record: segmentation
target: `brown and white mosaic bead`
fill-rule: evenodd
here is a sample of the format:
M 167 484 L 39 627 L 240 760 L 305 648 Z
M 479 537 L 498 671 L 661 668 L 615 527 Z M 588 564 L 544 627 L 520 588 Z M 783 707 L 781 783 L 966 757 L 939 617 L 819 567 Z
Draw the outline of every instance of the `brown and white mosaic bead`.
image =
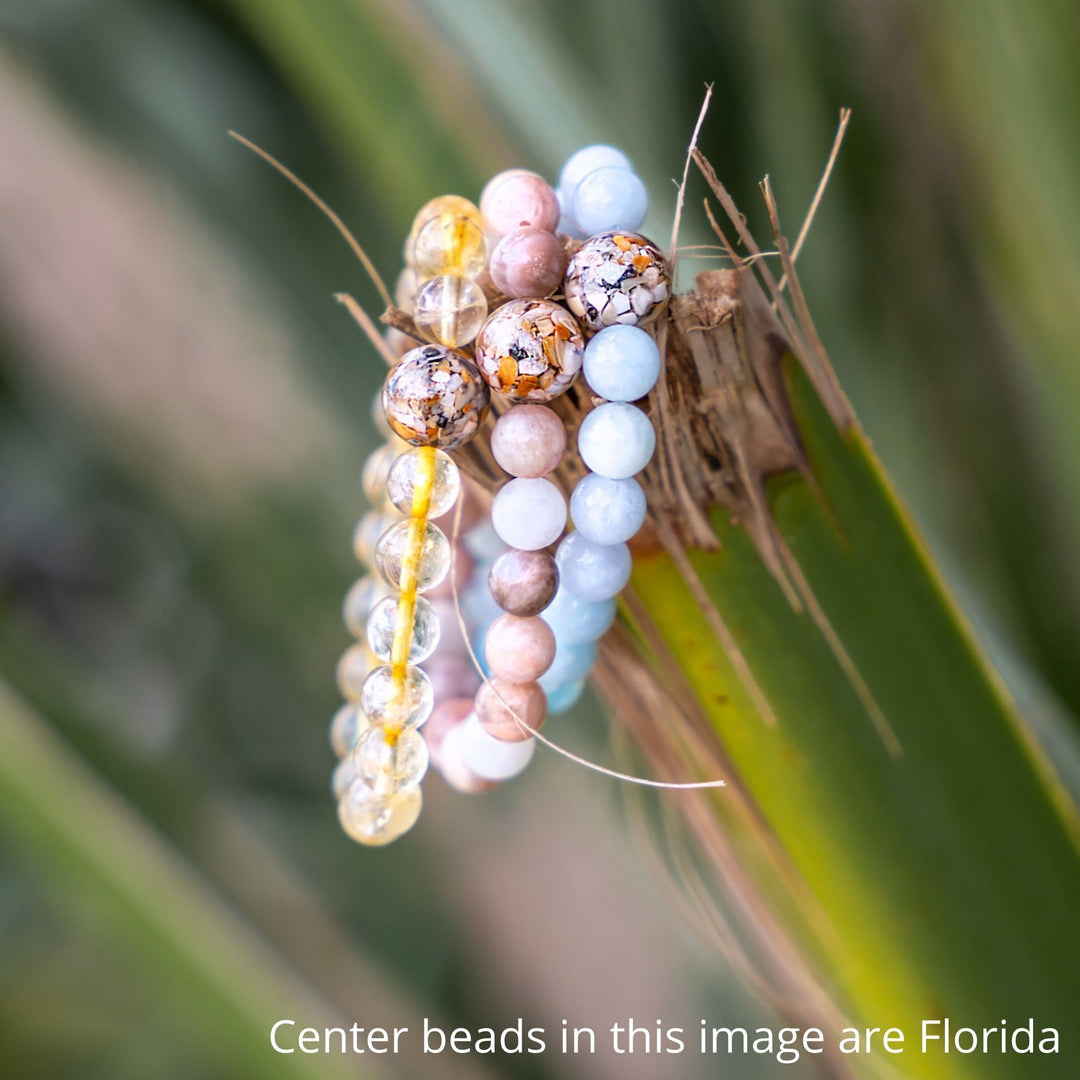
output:
M 410 350 L 389 372 L 382 391 L 382 404 L 389 424 L 398 436 L 414 446 L 432 446 L 445 450 L 453 449 L 473 436 L 484 419 L 490 402 L 489 390 L 472 359 L 458 350 L 440 345 L 425 345 Z
M 670 275 L 662 252 L 644 236 L 630 232 L 613 231 L 599 234 L 585 241 L 569 260 L 564 286 L 567 307 L 590 329 L 596 331 L 616 323 L 645 326 L 657 319 L 664 310 L 670 295 Z
M 572 384 L 582 367 L 585 341 L 580 326 L 566 310 L 553 301 L 541 299 L 521 299 L 506 303 L 490 316 L 476 339 L 476 359 L 482 375 L 490 387 L 515 402 L 547 402 L 559 396 Z

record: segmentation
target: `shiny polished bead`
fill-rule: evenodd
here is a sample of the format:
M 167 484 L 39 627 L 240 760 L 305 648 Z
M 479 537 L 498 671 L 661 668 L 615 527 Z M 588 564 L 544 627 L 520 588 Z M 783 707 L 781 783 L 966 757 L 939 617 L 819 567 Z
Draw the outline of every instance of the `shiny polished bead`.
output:
M 343 759 L 350 754 L 361 734 L 368 729 L 369 723 L 357 705 L 350 703 L 341 707 L 332 719 L 329 734 L 331 747 L 338 758 Z
M 525 551 L 511 547 L 495 559 L 488 574 L 488 585 L 492 598 L 505 611 L 516 616 L 534 616 L 545 610 L 555 597 L 558 585 L 558 570 L 553 557 L 544 551 Z
M 556 644 L 554 635 L 549 625 L 536 616 L 526 617 L 503 614 L 492 623 L 485 636 L 485 655 L 488 666 L 495 677 L 514 683 L 528 683 L 536 680 L 550 668 L 556 656 Z
M 502 741 L 516 742 L 532 738 L 533 733 L 541 728 L 547 715 L 546 697 L 540 684 L 534 681 L 519 683 L 493 675 L 478 691 L 475 700 L 475 713 L 485 731 L 490 735 Z
M 434 702 L 431 684 L 423 669 L 412 666 L 406 668 L 404 680 L 399 686 L 391 665 L 382 665 L 373 669 L 364 681 L 359 698 L 360 707 L 372 725 L 387 727 L 393 730 L 418 727 L 426 721 L 431 712 Z
M 368 645 L 380 662 L 387 663 L 391 661 L 399 614 L 399 597 L 389 596 L 377 603 L 371 612 L 367 622 L 366 631 Z M 420 664 L 434 652 L 440 638 L 440 623 L 430 602 L 424 596 L 417 596 L 408 657 L 408 663 Z
M 362 485 L 365 496 L 374 508 L 381 508 L 386 502 L 386 482 L 389 471 L 397 452 L 388 445 L 384 445 L 372 452 L 365 461 L 362 474 Z
M 578 436 L 578 449 L 584 463 L 596 474 L 611 479 L 625 479 L 641 471 L 649 462 L 655 449 L 656 437 L 652 424 L 647 415 L 634 405 L 620 402 L 608 402 L 588 413 L 580 425 Z
M 556 192 L 539 174 L 522 169 L 510 169 L 495 175 L 485 186 L 480 198 L 480 210 L 488 229 L 500 236 L 512 230 L 527 226 L 553 233 L 559 220 L 560 210 Z
M 415 574 L 416 591 L 426 592 L 444 579 L 450 567 L 451 551 L 449 543 L 443 532 L 435 525 L 408 519 L 399 521 L 384 532 L 376 545 L 375 560 L 376 569 L 392 589 L 401 589 L 405 562 L 412 548 L 414 532 L 419 534 L 420 548 Z
M 492 505 L 492 525 L 499 536 L 508 546 L 526 550 L 537 550 L 553 544 L 563 532 L 567 518 L 566 502 L 560 490 L 549 480 L 542 478 L 532 479 L 516 478 L 504 485 L 496 495 Z
M 350 702 L 357 702 L 362 694 L 362 686 L 373 665 L 374 657 L 365 643 L 357 642 L 349 647 L 340 658 L 336 670 L 337 685 L 343 697 Z
M 559 643 L 553 663 L 539 680 L 539 685 L 546 690 L 568 683 L 576 682 L 586 677 L 594 666 L 598 652 L 597 642 L 593 641 L 580 644 L 571 644 L 564 641 Z
M 474 436 L 486 414 L 490 400 L 489 389 L 474 362 L 462 352 L 440 345 L 423 345 L 408 352 L 388 374 L 382 392 L 382 403 L 388 422 L 395 433 L 411 445 L 452 449 Z
M 556 302 L 543 299 L 520 299 L 511 301 L 496 310 L 488 319 L 477 338 L 476 361 L 482 375 L 490 387 L 513 401 L 547 402 L 562 394 L 574 381 L 581 369 L 585 345 L 581 329 L 571 315 Z
M 560 587 L 550 605 L 541 613 L 541 617 L 551 626 L 559 643 L 580 644 L 598 639 L 609 629 L 615 619 L 616 607 L 614 599 L 610 597 L 599 601 L 589 601 L 573 594 L 564 587 Z
M 416 272 L 410 267 L 406 266 L 400 273 L 395 284 L 394 299 L 397 306 L 407 312 L 412 312 L 414 303 L 418 290 L 418 284 Z
M 460 541 L 451 547 L 451 565 L 450 570 L 441 582 L 426 591 L 426 595 L 433 600 L 453 599 L 455 584 L 458 596 L 463 594 L 471 577 L 475 561 Z M 446 517 L 445 523 L 448 530 L 452 525 L 452 518 Z
M 505 296 L 517 298 L 538 298 L 548 296 L 561 286 L 566 266 L 567 257 L 561 242 L 552 232 L 533 227 L 514 228 L 501 237 L 492 252 L 489 269 L 493 283 Z
M 515 477 L 536 478 L 545 476 L 557 467 L 564 456 L 567 440 L 565 424 L 558 415 L 545 406 L 524 404 L 511 408 L 498 419 L 491 433 L 491 449 L 496 461 L 506 472 Z
M 421 813 L 422 799 L 420 786 L 414 786 L 396 793 L 379 793 L 358 779 L 350 787 L 338 805 L 339 819 L 344 830 L 352 839 L 366 846 L 382 846 L 400 837 L 414 825 Z
M 632 170 L 616 166 L 604 166 L 589 173 L 579 182 L 573 194 L 572 218 L 585 235 L 591 236 L 604 231 L 638 229 L 644 220 L 648 209 L 648 195 L 644 183 Z
M 382 407 L 381 388 L 372 397 L 370 408 L 371 419 L 380 437 L 387 440 L 396 437 L 389 425 Z M 398 350 L 390 336 L 391 332 L 401 334 L 393 328 L 389 326 L 384 337 L 390 347 L 399 356 L 416 346 L 415 340 L 409 339 L 407 335 L 400 335 L 410 342 L 404 349 Z
M 556 554 L 562 585 L 570 592 L 586 600 L 599 601 L 615 596 L 629 580 L 631 569 L 631 558 L 629 550 L 625 544 L 603 545 L 597 544 L 575 531 L 569 533 L 560 544 Z
M 331 791 L 335 800 L 341 800 L 352 785 L 357 779 L 356 769 L 350 753 L 340 761 L 333 771 L 331 778 Z
M 432 218 L 419 229 L 412 244 L 410 263 L 420 284 L 440 275 L 452 274 L 473 279 L 484 267 L 487 260 L 488 248 L 483 226 L 474 218 L 466 214 L 444 213 Z
M 386 488 L 388 499 L 398 511 L 407 516 L 412 516 L 417 478 L 425 467 L 425 450 L 414 448 L 398 455 L 393 462 L 387 475 Z M 455 463 L 443 451 L 436 451 L 434 458 L 434 474 L 431 485 L 426 516 L 431 519 L 438 518 L 452 509 L 458 499 L 461 488 L 460 473 Z
M 659 349 L 651 336 L 639 327 L 616 324 L 597 332 L 587 345 L 584 358 L 584 376 L 589 385 L 596 394 L 610 401 L 630 402 L 648 395 L 658 381 L 661 365 Z
M 581 699 L 586 687 L 586 680 L 582 679 L 576 682 L 560 684 L 549 688 L 545 691 L 548 697 L 549 715 L 561 715 L 570 710 Z
M 345 597 L 342 610 L 343 620 L 348 630 L 357 638 L 365 638 L 368 617 L 375 604 L 387 594 L 387 586 L 376 574 L 367 574 L 352 585 Z
M 571 497 L 570 512 L 575 529 L 588 539 L 601 544 L 613 544 L 628 541 L 640 530 L 646 516 L 646 498 L 641 485 L 633 478 L 611 479 L 589 472 L 577 483 Z
M 635 232 L 603 232 L 585 241 L 569 260 L 564 285 L 567 308 L 588 328 L 596 332 L 615 323 L 644 326 L 656 320 L 666 308 L 670 293 L 670 275 L 662 253 L 651 241 Z
M 380 510 L 372 510 L 361 517 L 354 530 L 352 538 L 353 552 L 358 561 L 365 566 L 374 567 L 376 547 L 380 538 L 386 530 L 400 519 L 396 513 L 388 514 Z
M 418 331 L 426 339 L 446 346 L 460 347 L 471 344 L 489 314 L 487 300 L 481 288 L 471 279 L 455 274 L 445 274 L 431 278 L 419 290 L 414 301 L 413 316 Z
M 578 186 L 589 173 L 604 167 L 618 167 L 633 170 L 630 159 L 620 150 L 607 144 L 594 144 L 579 149 L 566 160 L 560 172 L 558 186 L 568 200 L 572 200 Z
M 429 753 L 424 737 L 417 730 L 404 730 L 393 739 L 388 738 L 386 730 L 378 726 L 368 728 L 360 737 L 353 754 L 354 763 L 358 777 L 376 791 L 385 793 L 396 792 L 419 784 L 428 769 Z
M 498 786 L 498 782 L 479 777 L 465 764 L 462 751 L 462 736 L 464 732 L 464 721 L 453 726 L 446 735 L 440 749 L 440 770 L 446 783 L 456 791 L 465 794 L 475 794 L 489 791 Z
M 528 766 L 535 750 L 536 740 L 531 738 L 513 742 L 495 738 L 485 730 L 475 713 L 464 721 L 460 728 L 459 743 L 462 761 L 468 769 L 483 779 L 499 781 L 508 779 L 519 774 Z
M 448 194 L 435 197 L 426 202 L 415 215 L 403 247 L 403 257 L 407 267 L 412 261 L 412 250 L 420 230 L 432 220 L 444 215 L 457 215 L 470 218 L 482 228 L 483 220 L 478 207 L 471 201 L 459 195 Z

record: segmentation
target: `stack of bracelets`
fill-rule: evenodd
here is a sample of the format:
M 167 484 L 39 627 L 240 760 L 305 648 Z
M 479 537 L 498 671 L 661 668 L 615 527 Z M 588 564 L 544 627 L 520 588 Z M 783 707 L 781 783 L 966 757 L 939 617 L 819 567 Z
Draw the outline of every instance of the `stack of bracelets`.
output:
M 388 441 L 365 464 L 363 487 L 374 508 L 356 527 L 356 556 L 375 571 L 355 584 L 345 600 L 345 622 L 358 641 L 341 658 L 337 679 L 347 703 L 332 720 L 331 742 L 340 760 L 333 786 L 344 831 L 363 845 L 387 844 L 413 826 L 421 810 L 420 783 L 430 763 L 459 791 L 484 791 L 524 770 L 534 753 L 536 733 L 548 715 L 567 711 L 579 698 L 632 566 L 628 543 L 646 519 L 645 491 L 634 477 L 652 457 L 656 437 L 648 417 L 632 403 L 648 394 L 660 376 L 660 353 L 647 328 L 665 311 L 671 286 L 660 249 L 637 232 L 647 212 L 647 191 L 625 155 L 610 146 L 589 146 L 570 156 L 555 190 L 535 173 L 510 169 L 487 183 L 478 206 L 459 196 L 440 196 L 422 207 L 410 230 L 396 298 L 428 345 L 391 329 L 388 340 L 397 356 L 377 403 L 377 420 Z M 487 523 L 448 453 L 477 435 L 494 397 L 498 416 L 490 435 L 492 456 L 510 478 L 495 494 Z M 568 512 L 564 494 L 549 477 L 567 451 L 567 428 L 549 405 L 583 373 L 595 403 L 578 430 L 578 452 L 589 471 L 573 489 Z M 457 550 L 433 520 L 460 513 Z M 469 662 L 471 640 L 481 658 L 484 680 Z

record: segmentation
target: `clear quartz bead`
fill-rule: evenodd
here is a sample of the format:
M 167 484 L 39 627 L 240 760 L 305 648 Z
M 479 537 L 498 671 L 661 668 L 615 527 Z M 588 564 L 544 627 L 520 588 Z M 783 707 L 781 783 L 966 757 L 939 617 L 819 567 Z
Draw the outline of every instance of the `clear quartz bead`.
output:
M 430 680 L 421 668 L 409 665 L 405 669 L 403 681 L 395 680 L 393 666 L 385 664 L 374 668 L 364 681 L 359 697 L 360 707 L 371 724 L 396 730 L 419 727 L 428 719 L 434 705 L 434 694 Z
M 445 578 L 451 564 L 451 550 L 447 538 L 437 526 L 405 519 L 389 527 L 378 540 L 375 552 L 375 565 L 383 579 L 395 590 L 401 587 L 404 564 L 412 545 L 412 534 L 414 530 L 419 531 L 420 547 L 416 570 L 416 587 L 418 592 L 424 592 L 436 586 Z
M 371 727 L 361 737 L 355 748 L 353 759 L 358 777 L 378 793 L 394 793 L 419 784 L 428 769 L 429 751 L 424 737 L 417 730 L 404 730 L 391 740 L 383 727 Z
M 339 819 L 344 830 L 352 839 L 367 846 L 380 846 L 395 840 L 409 830 L 418 819 L 422 805 L 421 789 L 417 785 L 396 793 L 380 793 L 358 780 L 350 786 L 338 803 Z
M 488 305 L 483 291 L 474 280 L 454 273 L 446 273 L 432 278 L 421 287 L 415 298 L 413 316 L 418 331 L 428 340 L 447 346 L 460 348 L 469 344 L 474 340 L 487 317 Z
M 388 473 L 396 455 L 396 450 L 387 443 L 373 451 L 365 461 L 362 472 L 362 485 L 365 496 L 374 508 L 380 508 L 386 504 L 386 485 Z
M 421 284 L 437 276 L 451 273 L 474 279 L 483 269 L 487 260 L 487 244 L 484 228 L 472 215 L 449 212 L 437 214 L 420 227 L 412 241 L 409 260 Z
M 352 752 L 360 736 L 369 726 L 367 720 L 356 704 L 350 703 L 341 707 L 332 719 L 329 732 L 330 743 L 335 755 L 342 760 Z
M 364 682 L 377 660 L 365 643 L 357 642 L 348 648 L 339 660 L 336 671 L 337 684 L 342 695 L 348 702 L 355 702 L 359 700 Z
M 374 567 L 376 546 L 383 533 L 393 524 L 400 520 L 395 511 L 389 514 L 379 510 L 371 510 L 361 517 L 354 530 L 352 540 L 353 552 L 358 561 L 365 566 Z
M 387 480 L 387 496 L 396 509 L 407 516 L 411 516 L 416 482 L 428 448 L 413 448 L 399 455 L 392 464 Z M 435 469 L 427 516 L 432 519 L 438 518 L 453 508 L 460 494 L 461 480 L 458 468 L 454 462 L 445 452 L 436 450 L 435 455 Z
M 356 766 L 350 753 L 335 767 L 331 780 L 331 790 L 335 799 L 341 800 L 353 784 L 357 782 Z
M 384 663 L 390 662 L 398 623 L 399 601 L 398 596 L 388 596 L 377 603 L 370 613 L 366 630 L 368 645 L 377 658 Z M 417 596 L 412 635 L 409 649 L 408 662 L 414 664 L 421 663 L 433 653 L 438 644 L 440 636 L 440 622 L 432 603 L 422 596 Z
M 368 617 L 375 604 L 386 595 L 387 589 L 384 582 L 375 574 L 368 574 L 353 583 L 345 597 L 342 608 L 342 616 L 346 627 L 354 637 L 361 639 L 365 637 Z

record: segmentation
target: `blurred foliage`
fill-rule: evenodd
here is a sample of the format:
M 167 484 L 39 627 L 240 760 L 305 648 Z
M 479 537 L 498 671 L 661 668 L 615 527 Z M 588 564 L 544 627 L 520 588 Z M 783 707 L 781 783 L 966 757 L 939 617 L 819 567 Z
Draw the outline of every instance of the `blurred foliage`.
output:
M 0 94 L 3 145 L 28 115 L 40 142 L 0 169 L 0 672 L 32 710 L 9 706 L 49 747 L 55 732 L 76 751 L 70 768 L 22 780 L 78 784 L 143 825 L 164 866 L 179 856 L 219 917 L 252 925 L 290 987 L 308 981 L 345 1016 L 372 1011 L 371 985 L 417 1001 L 408 1008 L 473 1024 L 534 1009 L 556 1023 L 563 987 L 525 942 L 560 897 L 558 875 L 485 954 L 484 850 L 499 850 L 528 881 L 527 822 L 544 820 L 556 767 L 479 805 L 432 796 L 433 810 L 410 843 L 364 859 L 338 834 L 324 784 L 331 764 L 321 732 L 336 703 L 331 670 L 345 639 L 336 610 L 353 570 L 346 538 L 359 507 L 358 465 L 377 440 L 367 412 L 381 364 L 329 296 L 344 287 L 377 308 L 359 267 L 315 210 L 223 133 L 235 127 L 292 166 L 350 222 L 389 280 L 414 206 L 445 189 L 474 193 L 494 169 L 519 162 L 553 174 L 565 153 L 594 138 L 623 145 L 650 181 L 652 233 L 665 237 L 685 143 L 707 81 L 717 90 L 701 146 L 762 235 L 757 180 L 770 172 L 790 230 L 811 197 L 841 104 L 854 107 L 852 132 L 800 266 L 813 312 L 845 390 L 939 558 L 1065 771 L 1075 762 L 1079 596 L 1073 552 L 1080 537 L 1080 449 L 1071 413 L 1080 395 L 1072 352 L 1076 291 L 1080 15 L 1063 0 L 1032 6 L 1013 0 L 828 0 L 822 3 L 479 0 L 9 0 L 0 7 L 0 72 L 23 92 Z M 224 995 L 243 999 L 248 970 L 149 947 L 125 909 L 153 869 L 137 860 L 89 882 L 55 816 L 14 812 L 13 786 L 4 801 L 5 870 L 0 886 L 0 1011 L 7 1076 L 217 1076 L 280 1066 L 242 1023 L 206 1044 L 206 970 Z M 645 1007 L 715 1009 L 734 1022 L 761 1009 L 660 922 L 632 944 L 664 971 Z M 568 806 L 584 800 L 598 820 L 585 831 L 560 818 L 566 861 L 621 848 L 610 807 L 590 794 L 598 782 L 568 778 Z M 663 907 L 631 862 L 606 855 L 646 911 Z M 703 238 L 697 189 L 689 202 L 686 241 Z M 106 315 L 131 330 L 120 339 L 101 330 Z M 80 220 L 100 225 L 83 247 Z M 741 1076 L 770 1074 L 751 1061 Z

